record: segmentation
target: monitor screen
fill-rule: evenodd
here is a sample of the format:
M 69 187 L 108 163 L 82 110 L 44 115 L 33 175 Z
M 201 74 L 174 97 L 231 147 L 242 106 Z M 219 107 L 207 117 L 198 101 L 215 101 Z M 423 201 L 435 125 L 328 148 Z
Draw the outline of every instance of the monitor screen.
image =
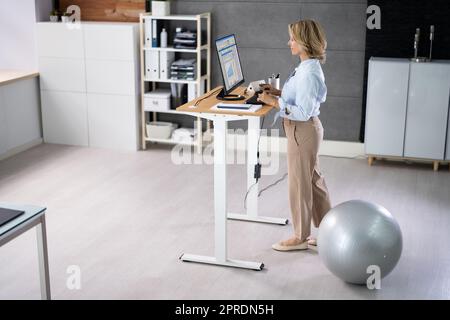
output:
M 239 57 L 235 36 L 233 35 L 229 35 L 216 40 L 216 47 L 218 54 L 220 66 L 222 72 L 225 90 L 228 93 L 238 85 L 244 82 L 244 79 Z

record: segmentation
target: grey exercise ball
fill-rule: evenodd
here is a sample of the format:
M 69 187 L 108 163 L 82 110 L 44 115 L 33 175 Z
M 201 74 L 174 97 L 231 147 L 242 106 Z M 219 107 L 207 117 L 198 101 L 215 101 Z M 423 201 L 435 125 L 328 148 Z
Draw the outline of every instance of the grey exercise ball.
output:
M 379 205 L 359 200 L 353 200 L 338 205 L 330 210 L 325 216 L 320 225 L 317 242 L 319 255 L 326 266 L 333 274 L 347 282 L 355 284 L 366 284 L 371 273 L 367 272 L 368 267 L 374 265 L 380 267 L 381 279 L 393 270 L 400 258 L 402 249 L 402 234 L 399 226 L 388 210 Z

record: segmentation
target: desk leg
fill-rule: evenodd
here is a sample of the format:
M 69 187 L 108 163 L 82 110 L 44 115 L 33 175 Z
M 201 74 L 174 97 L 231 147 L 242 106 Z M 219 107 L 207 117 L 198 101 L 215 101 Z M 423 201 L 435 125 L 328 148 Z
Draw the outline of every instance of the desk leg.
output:
M 202 154 L 203 148 L 203 137 L 202 118 L 198 117 L 197 118 L 197 122 L 196 126 L 197 134 L 197 152 L 198 154 Z
M 46 227 L 45 215 L 42 215 L 40 223 L 36 227 L 37 237 L 38 255 L 40 276 L 41 296 L 42 300 L 51 300 L 50 283 L 49 273 L 48 254 L 47 248 Z
M 252 187 L 247 197 L 247 210 L 246 214 L 242 214 L 228 213 L 228 219 L 237 220 L 275 224 L 284 225 L 288 224 L 288 220 L 284 218 L 277 218 L 258 216 L 258 202 L 259 184 L 253 186 L 256 181 L 254 178 L 254 169 L 257 162 L 257 157 L 258 145 L 260 134 L 260 117 L 251 117 L 248 121 L 248 142 L 247 149 L 248 153 L 247 158 L 247 191 Z
M 227 197 L 226 186 L 226 157 L 227 147 L 226 143 L 227 127 L 227 121 L 223 118 L 218 118 L 214 123 L 215 132 L 214 141 L 214 199 L 215 221 L 215 257 L 200 256 L 194 255 L 184 254 L 179 258 L 183 261 L 197 262 L 202 263 L 240 268 L 258 270 L 263 270 L 263 263 L 227 259 L 227 206 L 226 201 Z

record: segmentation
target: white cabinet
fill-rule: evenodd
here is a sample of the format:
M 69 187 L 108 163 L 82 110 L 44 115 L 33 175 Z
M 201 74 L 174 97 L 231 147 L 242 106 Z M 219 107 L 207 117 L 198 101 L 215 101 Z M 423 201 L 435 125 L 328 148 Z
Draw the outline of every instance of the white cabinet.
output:
M 84 59 L 85 53 L 83 35 L 83 28 L 73 29 L 69 29 L 64 23 L 59 23 L 41 22 L 43 23 L 38 23 L 37 30 L 38 53 L 39 57 L 73 58 Z
M 88 94 L 88 110 L 90 145 L 93 147 L 102 147 L 115 149 L 136 150 L 139 146 L 136 138 L 138 135 L 137 114 L 138 110 L 129 110 L 128 108 L 133 107 L 137 108 L 136 97 L 132 96 L 119 96 L 96 94 Z
M 139 146 L 139 135 L 137 131 L 139 121 L 138 98 L 140 91 L 138 72 L 139 68 L 138 41 L 138 23 L 85 22 L 77 29 L 69 29 L 63 24 L 43 22 L 38 24 L 38 39 L 42 97 L 42 111 L 45 141 L 51 143 L 87 146 L 129 150 L 137 150 Z
M 371 59 L 369 63 L 368 89 L 367 92 L 367 113 L 366 118 L 365 145 L 367 154 L 397 156 L 403 156 L 404 137 L 406 114 L 409 71 L 409 62 L 402 60 L 391 60 L 383 59 L 375 60 Z
M 81 59 L 63 58 L 57 58 L 39 57 L 39 65 L 41 89 L 44 90 L 67 91 L 74 92 L 86 92 L 86 84 L 85 61 Z
M 138 52 L 138 34 L 135 30 L 136 26 L 135 24 L 122 24 L 118 25 L 110 24 L 107 29 L 103 24 L 100 23 L 96 24 L 87 24 L 84 26 L 85 30 L 86 59 L 117 60 L 124 60 L 133 61 Z
M 136 81 L 135 79 L 136 75 L 133 61 L 100 60 L 86 60 L 87 90 L 88 93 L 99 93 L 125 95 L 137 95 Z
M 435 162 L 446 158 L 446 148 L 448 157 L 449 142 L 448 129 L 450 89 L 450 61 L 441 61 L 422 63 L 415 63 L 405 59 L 371 58 L 369 64 L 369 68 L 367 98 L 365 142 L 366 153 L 371 156 L 394 156 L 435 160 Z
M 121 24 L 110 24 L 107 28 L 98 23 L 85 25 L 86 69 L 86 77 L 88 101 L 88 118 L 90 146 L 126 150 L 139 150 L 139 139 L 138 128 L 139 118 L 138 97 L 140 93 L 138 72 L 139 68 L 138 57 L 138 24 L 125 23 Z
M 89 146 L 87 119 L 86 84 L 85 62 L 84 58 L 85 54 L 83 28 L 69 29 L 65 24 L 49 23 L 38 23 L 37 32 L 41 94 L 41 106 L 44 142 L 50 143 Z
M 87 108 L 86 94 L 82 93 L 69 92 L 47 91 L 43 90 L 41 94 L 42 110 L 43 125 L 44 141 L 48 143 L 87 146 L 89 145 L 88 135 Z
M 405 139 L 404 156 L 407 157 L 426 158 L 430 159 L 443 160 L 445 156 L 445 152 L 447 133 L 447 127 L 449 104 L 450 78 L 450 64 L 438 63 L 412 63 L 410 71 L 410 83 L 408 95 L 408 104 Z

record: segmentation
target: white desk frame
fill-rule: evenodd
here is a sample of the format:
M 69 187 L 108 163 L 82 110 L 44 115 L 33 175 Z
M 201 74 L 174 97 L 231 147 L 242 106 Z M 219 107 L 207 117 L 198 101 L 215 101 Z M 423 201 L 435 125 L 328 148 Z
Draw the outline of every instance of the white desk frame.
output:
M 247 190 L 255 183 L 254 174 L 254 168 L 257 163 L 257 157 L 258 143 L 260 135 L 260 116 L 234 115 L 206 113 L 193 113 L 193 114 L 209 120 L 213 121 L 214 125 L 214 200 L 215 222 L 215 257 L 184 254 L 179 258 L 183 261 L 192 262 L 256 270 L 262 270 L 265 265 L 261 262 L 254 262 L 228 259 L 227 248 L 227 219 L 285 225 L 288 223 L 288 219 L 258 216 L 258 185 L 254 186 L 247 196 L 247 214 L 228 213 L 227 206 L 226 174 L 227 156 L 227 134 L 228 122 L 235 121 L 248 120 L 248 141 L 247 150 L 248 154 L 247 167 Z
M 48 257 L 47 242 L 46 232 L 45 209 L 44 211 L 26 221 L 27 222 L 22 223 L 0 237 L 0 247 L 24 233 L 34 227 L 36 227 L 38 257 L 40 277 L 40 281 L 41 295 L 42 300 L 51 300 L 50 284 L 49 269 Z

